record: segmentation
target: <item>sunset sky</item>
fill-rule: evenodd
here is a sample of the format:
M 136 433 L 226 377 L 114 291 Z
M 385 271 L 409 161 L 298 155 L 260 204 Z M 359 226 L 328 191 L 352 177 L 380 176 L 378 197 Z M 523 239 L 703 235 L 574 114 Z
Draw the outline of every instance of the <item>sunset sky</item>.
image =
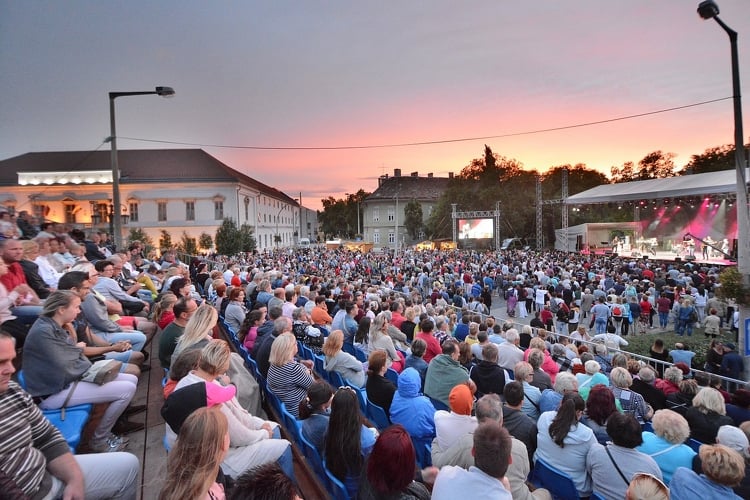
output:
M 498 154 L 521 161 L 529 169 L 545 170 L 555 165 L 581 163 L 609 174 L 610 166 L 638 160 L 656 149 L 675 153 L 678 167 L 709 147 L 733 142 L 732 101 L 727 100 L 651 116 L 569 130 L 421 146 L 326 150 L 254 150 L 211 146 L 318 147 L 374 146 L 506 135 L 610 119 L 731 97 L 729 38 L 714 21 L 702 21 L 695 11 L 699 0 L 353 1 L 252 1 L 224 2 L 188 1 L 0 1 L 0 160 L 32 151 L 109 149 L 102 141 L 109 135 L 108 91 L 151 90 L 159 84 L 176 88 L 173 100 L 148 96 L 117 99 L 118 146 L 122 148 L 201 147 L 234 168 L 297 197 L 301 191 L 305 206 L 320 209 L 320 198 L 376 188 L 378 176 L 394 170 L 448 176 L 482 154 L 485 142 Z M 750 61 L 750 0 L 718 0 L 723 20 L 740 33 L 740 61 Z M 743 66 L 743 92 L 750 100 L 750 70 Z M 176 145 L 132 140 L 125 137 L 181 143 Z

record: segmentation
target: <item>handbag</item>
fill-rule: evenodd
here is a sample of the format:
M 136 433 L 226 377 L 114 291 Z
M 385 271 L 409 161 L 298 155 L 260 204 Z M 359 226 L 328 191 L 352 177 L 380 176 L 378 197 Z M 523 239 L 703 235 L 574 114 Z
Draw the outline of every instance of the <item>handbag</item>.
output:
M 122 362 L 115 360 L 104 359 L 94 362 L 85 373 L 81 376 L 80 381 L 94 383 L 98 385 L 103 385 L 116 379 L 122 366 Z

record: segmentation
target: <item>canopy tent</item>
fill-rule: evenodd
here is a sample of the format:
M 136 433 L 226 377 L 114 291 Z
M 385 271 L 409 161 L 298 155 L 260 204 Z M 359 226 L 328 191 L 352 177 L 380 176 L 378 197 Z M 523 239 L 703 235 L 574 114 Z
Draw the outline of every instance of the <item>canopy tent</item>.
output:
M 635 238 L 642 232 L 641 224 L 637 222 L 614 222 L 612 223 L 587 223 L 569 227 L 566 230 L 562 229 L 555 229 L 555 249 L 563 251 L 576 251 L 589 250 L 593 251 L 598 248 L 610 247 L 611 242 L 615 235 L 623 239 L 627 236 L 627 243 L 629 249 L 631 245 L 635 245 Z M 565 239 L 567 236 L 567 245 Z
M 601 185 L 588 190 L 566 198 L 565 203 L 570 205 L 605 203 L 648 199 L 671 198 L 683 196 L 694 196 L 736 193 L 737 189 L 736 170 L 732 169 L 723 171 L 679 176 L 667 178 Z M 749 177 L 746 169 L 746 179 Z

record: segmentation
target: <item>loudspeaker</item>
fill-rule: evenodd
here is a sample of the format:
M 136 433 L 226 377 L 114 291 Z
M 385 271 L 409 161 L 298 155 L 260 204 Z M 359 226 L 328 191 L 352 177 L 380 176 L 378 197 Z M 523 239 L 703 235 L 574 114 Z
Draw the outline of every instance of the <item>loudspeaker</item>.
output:
M 678 256 L 679 257 L 675 257 L 675 261 L 676 263 L 680 263 L 682 262 L 682 258 Z
M 695 255 L 689 255 L 685 256 L 685 261 L 687 262 L 691 262 L 696 260 L 696 259 Z
M 649 256 L 647 254 L 643 254 L 645 255 L 642 255 L 642 259 L 645 261 L 649 259 Z

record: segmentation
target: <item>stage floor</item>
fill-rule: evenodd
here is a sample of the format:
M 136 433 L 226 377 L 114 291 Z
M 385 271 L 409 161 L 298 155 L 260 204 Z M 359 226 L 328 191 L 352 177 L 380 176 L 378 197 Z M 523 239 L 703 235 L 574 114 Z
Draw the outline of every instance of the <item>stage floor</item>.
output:
M 686 262 L 690 261 L 702 266 L 712 266 L 710 265 L 725 266 L 736 265 L 736 262 L 725 258 L 715 258 L 703 259 L 703 255 L 696 254 L 694 260 L 688 260 L 686 255 L 680 254 L 676 254 L 671 251 L 662 251 L 658 250 L 654 253 L 649 253 L 643 254 L 637 251 L 624 252 L 617 256 L 628 258 L 641 258 L 646 257 L 650 260 L 656 261 L 677 262 Z M 601 255 L 614 255 L 608 251 L 601 251 L 597 250 L 594 254 Z

